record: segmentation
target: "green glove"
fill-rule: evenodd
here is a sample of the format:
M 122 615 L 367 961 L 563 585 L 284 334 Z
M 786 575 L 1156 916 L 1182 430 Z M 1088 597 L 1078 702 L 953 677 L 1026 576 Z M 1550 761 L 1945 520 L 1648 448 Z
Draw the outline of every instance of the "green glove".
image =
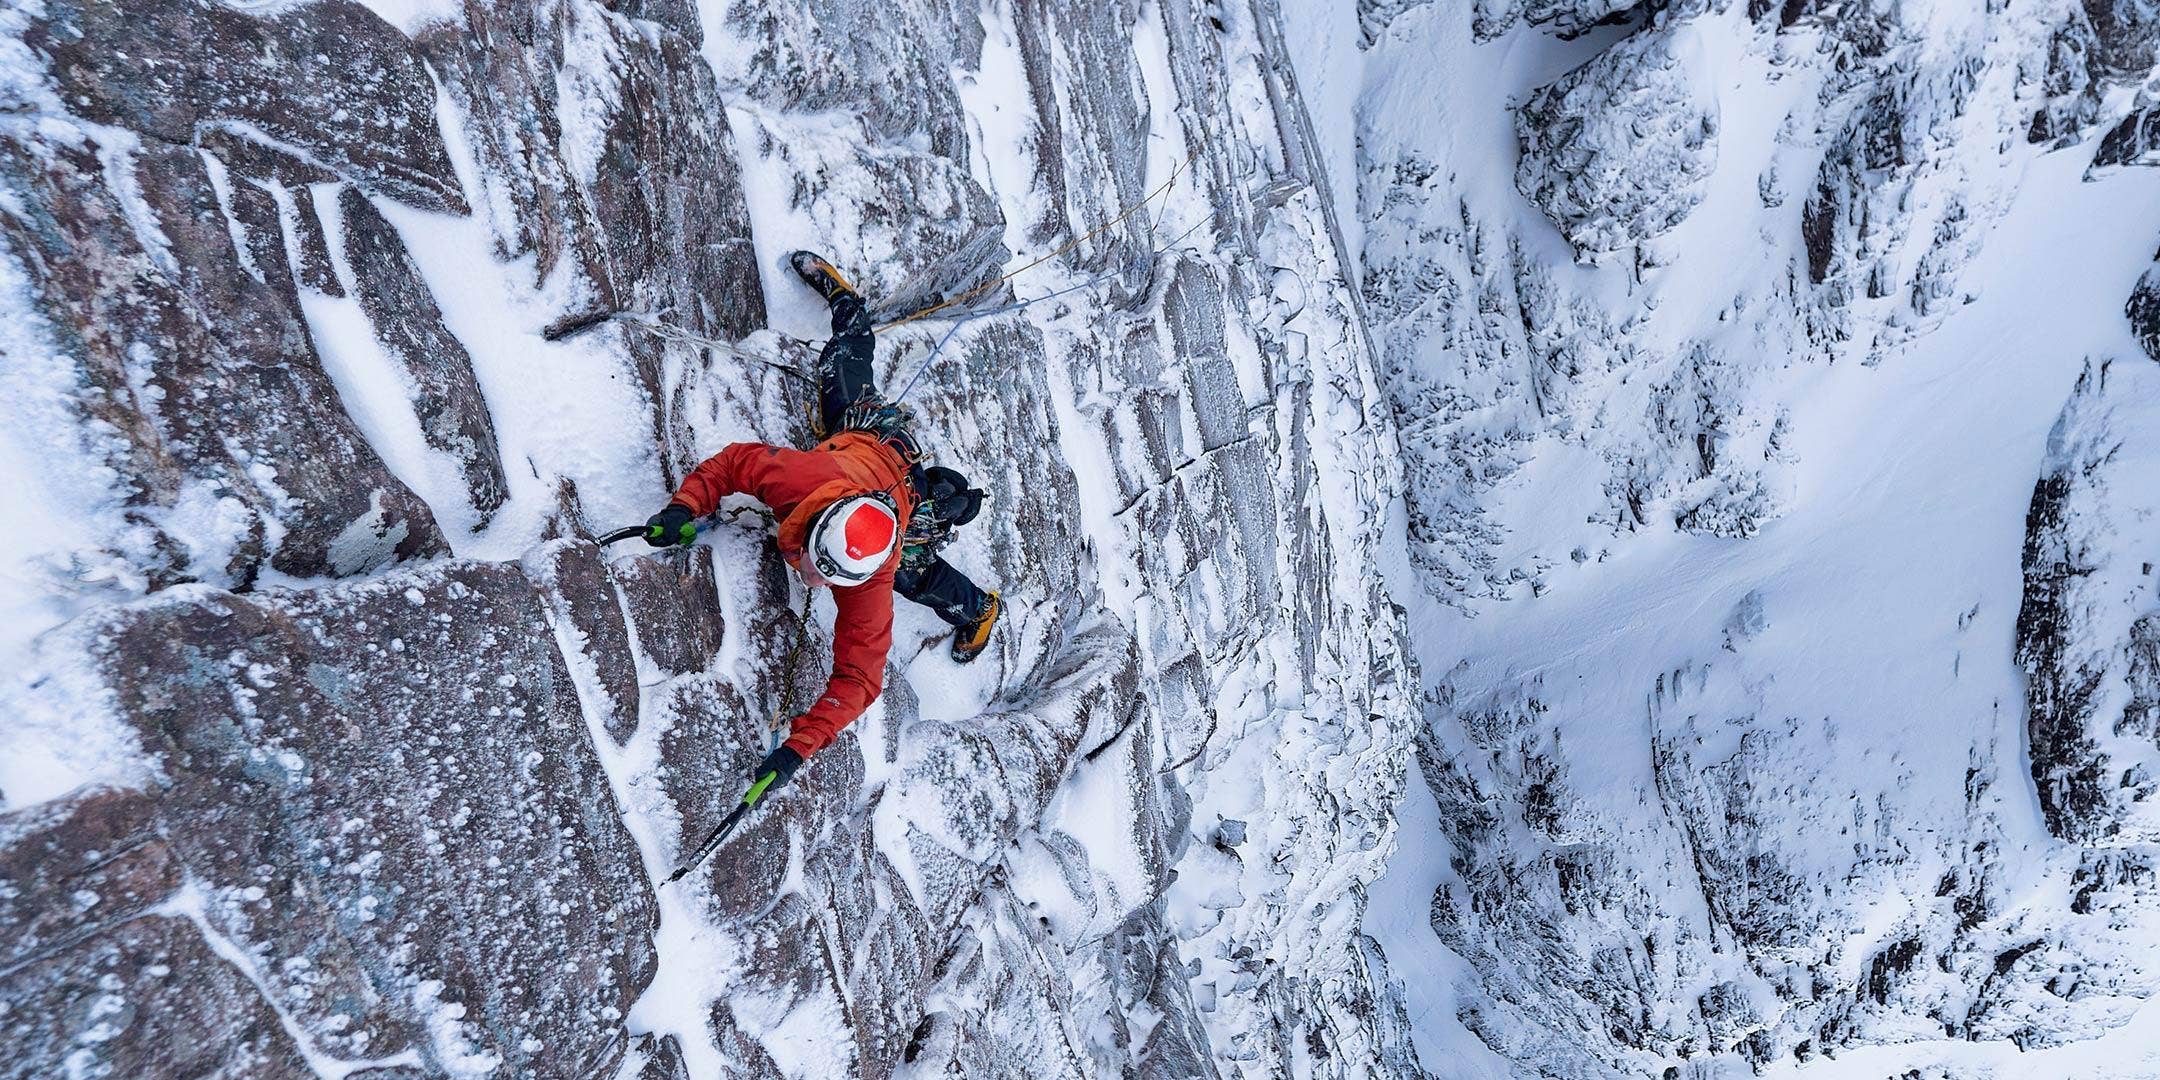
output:
M 769 753 L 757 767 L 753 775 L 753 786 L 770 775 L 774 779 L 759 792 L 760 797 L 787 785 L 804 760 L 793 748 L 784 744 Z
M 653 548 L 690 544 L 695 539 L 697 531 L 691 510 L 678 504 L 670 503 L 666 508 L 648 520 L 645 541 Z

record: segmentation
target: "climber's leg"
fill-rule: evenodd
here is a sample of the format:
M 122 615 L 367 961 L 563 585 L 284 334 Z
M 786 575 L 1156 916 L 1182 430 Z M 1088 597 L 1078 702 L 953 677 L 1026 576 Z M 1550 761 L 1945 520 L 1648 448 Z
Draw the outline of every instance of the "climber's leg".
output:
M 939 557 L 917 567 L 901 567 L 894 579 L 894 589 L 908 599 L 931 609 L 944 621 L 957 628 L 973 627 L 992 604 L 991 596 L 961 572 Z
M 838 431 L 840 414 L 851 404 L 876 392 L 873 363 L 875 339 L 864 299 L 828 261 L 805 250 L 792 254 L 790 264 L 797 274 L 829 302 L 833 333 L 821 352 L 818 365 L 819 407 L 822 433 Z

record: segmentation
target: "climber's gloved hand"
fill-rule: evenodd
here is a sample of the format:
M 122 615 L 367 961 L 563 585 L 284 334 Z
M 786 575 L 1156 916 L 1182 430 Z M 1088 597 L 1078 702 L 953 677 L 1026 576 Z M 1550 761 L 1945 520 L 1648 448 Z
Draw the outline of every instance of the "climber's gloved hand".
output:
M 784 744 L 769 753 L 757 767 L 752 776 L 753 786 L 768 774 L 773 774 L 774 778 L 759 797 L 770 795 L 787 784 L 803 762 L 803 757 L 791 747 Z
M 655 548 L 689 544 L 695 539 L 696 531 L 691 510 L 676 503 L 670 503 L 665 509 L 648 519 L 645 542 Z

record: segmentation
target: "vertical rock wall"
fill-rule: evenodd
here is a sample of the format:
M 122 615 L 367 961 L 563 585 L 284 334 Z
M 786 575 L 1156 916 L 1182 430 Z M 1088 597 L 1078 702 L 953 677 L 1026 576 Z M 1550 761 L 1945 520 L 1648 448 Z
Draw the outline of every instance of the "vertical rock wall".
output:
M 96 466 L 43 481 L 90 520 L 41 553 L 46 616 L 0 736 L 56 763 L 47 792 L 9 785 L 0 831 L 0 1034 L 17 1053 L 0 1075 L 729 1076 L 1402 1074 L 1414 1069 L 1377 949 L 1360 937 L 1364 890 L 1392 848 L 1413 683 L 1398 611 L 1366 569 L 1396 489 L 1391 438 L 1298 111 L 1269 51 L 1272 6 L 1004 4 L 469 3 L 427 10 L 333 1 L 265 8 L 180 0 L 143 10 L 58 2 L 5 15 L 10 117 L 0 124 L 4 284 L 42 396 L 21 417 Z M 1072 251 L 947 313 L 881 336 L 880 373 L 892 387 L 936 356 L 909 396 L 926 443 L 992 495 L 950 556 L 1010 605 L 993 652 L 968 669 L 947 662 L 942 625 L 903 605 L 884 700 L 683 883 L 658 883 L 735 801 L 777 718 L 818 693 L 829 657 L 829 601 L 806 601 L 752 513 L 722 519 L 690 552 L 600 551 L 579 538 L 645 514 L 695 461 L 736 439 L 799 440 L 814 304 L 773 265 L 797 244 L 831 253 L 891 318 L 956 295 L 1085 236 Z

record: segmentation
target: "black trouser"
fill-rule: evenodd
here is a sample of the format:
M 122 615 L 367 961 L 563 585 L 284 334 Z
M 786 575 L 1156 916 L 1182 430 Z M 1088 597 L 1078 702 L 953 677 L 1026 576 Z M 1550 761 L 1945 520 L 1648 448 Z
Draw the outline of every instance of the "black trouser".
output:
M 877 394 L 873 370 L 874 336 L 866 305 L 861 297 L 852 293 L 842 293 L 831 301 L 832 335 L 821 351 L 819 366 L 819 402 L 822 429 L 829 434 L 838 433 L 842 414 L 851 403 Z
M 821 352 L 819 367 L 819 405 L 823 429 L 829 434 L 837 433 L 848 405 L 877 393 L 873 369 L 874 335 L 865 302 L 857 295 L 845 292 L 831 301 L 832 335 Z M 990 610 L 990 596 L 942 558 L 933 556 L 927 563 L 902 567 L 895 576 L 895 590 L 905 598 L 927 607 L 955 628 L 973 626 Z
M 930 609 L 948 624 L 958 628 L 972 627 L 988 612 L 990 597 L 961 572 L 939 557 L 932 557 L 928 563 L 912 567 L 903 565 L 895 576 L 895 589 L 903 596 Z

